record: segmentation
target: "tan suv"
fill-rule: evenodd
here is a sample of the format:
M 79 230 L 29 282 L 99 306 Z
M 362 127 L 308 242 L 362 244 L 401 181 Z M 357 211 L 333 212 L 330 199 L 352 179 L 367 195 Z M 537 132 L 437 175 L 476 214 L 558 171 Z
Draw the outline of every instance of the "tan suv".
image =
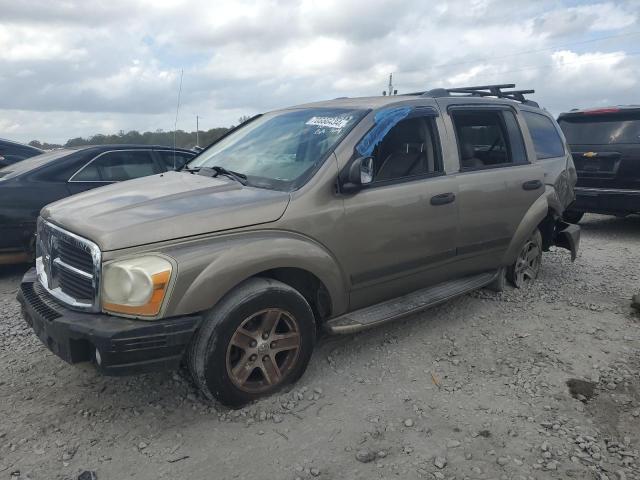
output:
M 177 368 L 184 359 L 203 394 L 237 407 L 299 378 L 307 367 L 319 327 L 331 333 L 350 333 L 403 317 L 483 286 L 502 288 L 505 276 L 518 287 L 524 287 L 537 276 L 543 251 L 554 245 L 570 249 L 575 258 L 580 228 L 560 221 L 564 208 L 574 200 L 575 169 L 562 134 L 551 116 L 508 85 L 430 91 L 401 96 L 338 99 L 275 111 L 255 117 L 203 151 L 180 172 L 170 172 L 93 190 L 45 206 L 39 218 L 36 267 L 25 275 L 18 295 L 27 322 L 50 349 L 69 363 L 91 361 L 104 374 L 117 375 Z M 547 132 L 530 132 L 524 111 L 536 116 Z M 547 149 L 543 142 L 554 143 L 560 154 L 537 160 Z

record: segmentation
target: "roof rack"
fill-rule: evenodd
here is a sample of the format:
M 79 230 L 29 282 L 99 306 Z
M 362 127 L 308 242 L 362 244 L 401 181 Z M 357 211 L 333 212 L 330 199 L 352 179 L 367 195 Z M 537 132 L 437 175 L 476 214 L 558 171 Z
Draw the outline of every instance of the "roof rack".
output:
M 508 89 L 515 88 L 515 84 L 497 84 L 495 85 L 490 85 L 450 88 L 440 88 L 422 92 L 416 92 L 408 95 L 417 95 L 436 98 L 452 96 L 452 94 L 462 94 L 468 96 L 490 97 L 503 98 L 520 102 L 527 105 L 539 107 L 538 103 L 531 100 L 526 99 L 524 95 L 535 93 L 534 89 L 524 90 L 513 90 L 505 91 L 502 89 Z

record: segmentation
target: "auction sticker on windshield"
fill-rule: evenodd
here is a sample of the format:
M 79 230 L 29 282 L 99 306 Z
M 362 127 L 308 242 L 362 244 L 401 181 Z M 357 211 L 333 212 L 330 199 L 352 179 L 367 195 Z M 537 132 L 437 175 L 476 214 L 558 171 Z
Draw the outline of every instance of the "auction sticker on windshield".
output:
M 306 125 L 316 126 L 321 127 L 330 128 L 340 130 L 344 128 L 351 121 L 352 117 L 351 116 L 329 117 L 319 116 L 315 116 L 306 122 Z

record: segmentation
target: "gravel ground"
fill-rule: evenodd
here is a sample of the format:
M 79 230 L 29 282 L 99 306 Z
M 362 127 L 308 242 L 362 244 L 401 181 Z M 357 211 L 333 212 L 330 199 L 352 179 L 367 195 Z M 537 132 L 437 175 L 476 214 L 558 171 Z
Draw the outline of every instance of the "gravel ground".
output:
M 69 366 L 45 349 L 20 318 L 15 294 L 23 268 L 0 269 L 0 478 L 63 479 L 158 479 L 162 478 L 331 479 L 423 478 L 432 479 L 640 479 L 640 315 L 630 308 L 631 298 L 640 288 L 640 217 L 621 219 L 589 215 L 583 223 L 582 251 L 573 265 L 564 251 L 545 253 L 540 279 L 527 292 L 510 288 L 499 294 L 483 290 L 449 302 L 427 312 L 359 335 L 321 338 L 305 376 L 288 391 L 235 411 L 204 402 L 182 372 L 123 378 L 100 377 L 89 367 Z

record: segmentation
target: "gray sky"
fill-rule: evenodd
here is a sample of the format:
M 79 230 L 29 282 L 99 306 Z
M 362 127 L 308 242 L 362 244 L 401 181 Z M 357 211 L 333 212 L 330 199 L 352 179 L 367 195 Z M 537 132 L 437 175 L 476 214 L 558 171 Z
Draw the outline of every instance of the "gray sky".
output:
M 180 69 L 184 69 L 182 100 L 178 129 L 195 130 L 195 114 L 201 115 L 201 129 L 231 125 L 241 117 L 288 105 L 343 96 L 379 95 L 385 88 L 391 71 L 399 93 L 445 86 L 462 86 L 487 83 L 512 83 L 538 91 L 533 97 L 555 114 L 569 108 L 640 102 L 640 0 L 594 2 L 571 0 L 484 0 L 433 2 L 418 0 L 229 1 L 225 3 L 195 0 L 0 0 L 0 138 L 62 142 L 73 137 L 130 130 L 173 130 Z

